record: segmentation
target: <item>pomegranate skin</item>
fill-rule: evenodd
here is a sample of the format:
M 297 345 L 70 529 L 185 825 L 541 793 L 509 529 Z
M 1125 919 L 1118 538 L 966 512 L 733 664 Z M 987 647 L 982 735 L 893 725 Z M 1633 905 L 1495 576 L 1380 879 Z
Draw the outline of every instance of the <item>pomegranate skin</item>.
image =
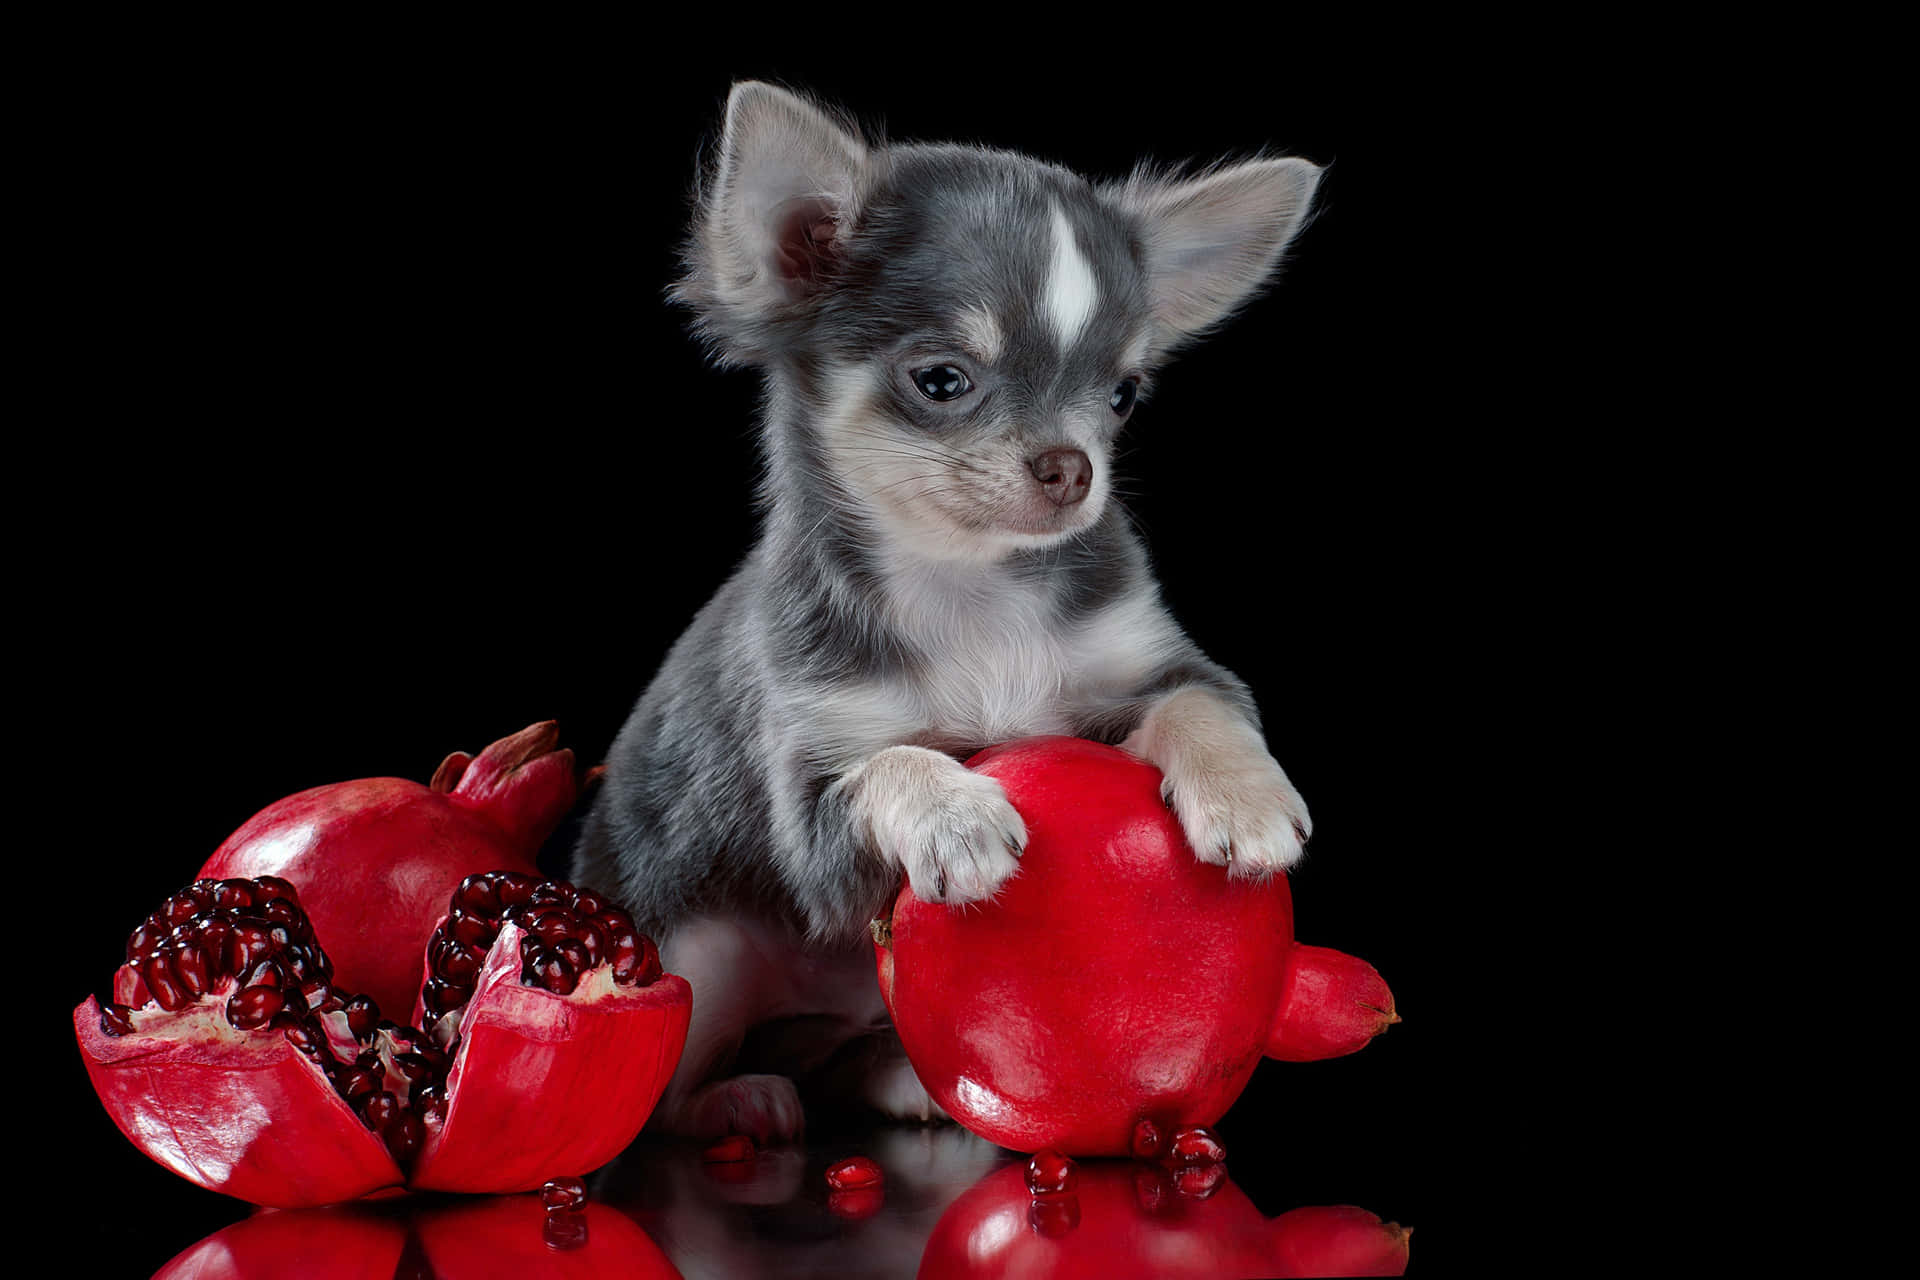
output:
M 97 1000 L 90 996 L 74 1011 L 74 1029 L 88 1076 L 109 1116 L 133 1144 L 166 1168 L 201 1186 L 263 1206 L 297 1208 L 350 1200 L 403 1183 L 403 1175 L 380 1140 L 362 1124 L 321 1073 L 279 1034 L 234 1042 L 164 1041 L 141 1035 L 113 1037 L 101 1032 Z
M 334 962 L 337 985 L 368 995 L 397 1018 L 413 1007 L 418 992 L 419 956 L 453 886 L 469 873 L 502 869 L 539 875 L 535 860 L 542 844 L 580 797 L 572 750 L 557 748 L 557 724 L 541 722 L 491 744 L 475 758 L 456 751 L 444 761 L 428 785 L 399 778 L 360 779 L 311 788 L 268 805 L 228 837 L 200 869 L 197 879 L 279 877 L 291 881 Z
M 1165 1131 L 1214 1124 L 1244 1090 L 1268 1042 L 1293 940 L 1292 906 L 1286 878 L 1230 879 L 1224 869 L 1197 861 L 1160 793 L 1161 772 L 1125 751 L 1084 740 L 1054 737 L 1012 742 L 977 754 L 967 766 L 1000 781 L 1030 836 L 1020 867 L 992 905 L 961 910 L 923 902 L 905 885 L 876 941 L 881 989 L 914 1069 L 937 1103 L 967 1128 L 994 1143 L 1029 1153 L 1049 1146 L 1073 1156 L 1128 1155 L 1136 1121 L 1149 1116 Z
M 1284 1276 L 1394 1276 L 1404 1274 L 1409 1263 L 1411 1230 L 1355 1206 L 1308 1206 L 1290 1210 L 1274 1219 L 1277 1244 L 1275 1258 Z
M 535 1190 L 552 1177 L 592 1172 L 623 1151 L 638 1135 L 678 1064 L 690 1019 L 693 992 L 684 978 L 667 973 L 645 988 L 613 987 L 602 1000 L 584 1002 L 520 984 L 519 928 L 506 925 L 460 1021 L 461 1040 L 447 1077 L 448 1108 L 445 1121 L 428 1137 L 411 1172 L 408 1185 L 419 1190 L 501 1193 Z
M 1400 1020 L 1391 992 L 1379 973 L 1362 959 L 1328 948 L 1297 944 L 1293 949 L 1287 979 L 1266 1050 L 1267 1056 L 1290 1062 L 1313 1061 L 1353 1053 Z
M 407 1246 L 409 1232 L 405 1216 L 388 1208 L 358 1205 L 259 1213 L 214 1233 L 188 1247 L 155 1273 L 154 1280 L 394 1280 Z

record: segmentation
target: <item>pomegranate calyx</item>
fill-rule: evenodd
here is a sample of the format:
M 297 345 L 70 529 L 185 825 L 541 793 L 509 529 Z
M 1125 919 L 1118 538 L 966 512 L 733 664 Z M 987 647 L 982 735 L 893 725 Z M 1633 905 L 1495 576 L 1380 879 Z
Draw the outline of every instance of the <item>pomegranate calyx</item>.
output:
M 462 766 L 455 763 L 459 753 L 449 756 L 435 776 L 435 790 L 446 773 L 449 798 L 487 816 L 518 842 L 537 849 L 579 799 L 580 786 L 575 777 L 573 751 L 558 747 L 559 733 L 557 721 L 539 722 L 493 743 Z

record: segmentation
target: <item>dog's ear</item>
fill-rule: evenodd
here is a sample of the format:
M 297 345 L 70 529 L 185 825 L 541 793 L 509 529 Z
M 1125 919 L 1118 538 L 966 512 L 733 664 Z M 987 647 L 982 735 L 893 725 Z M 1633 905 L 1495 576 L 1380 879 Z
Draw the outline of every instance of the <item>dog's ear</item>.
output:
M 1299 157 L 1257 159 L 1216 167 L 1196 177 L 1178 178 L 1141 168 L 1126 182 L 1107 188 L 1105 195 L 1138 220 L 1149 276 L 1156 331 L 1155 352 L 1163 355 L 1221 323 L 1259 290 L 1278 263 L 1286 246 L 1303 226 L 1321 174 L 1319 167 Z
M 686 274 L 674 289 L 674 297 L 697 310 L 702 331 L 723 363 L 752 363 L 766 358 L 781 326 L 802 310 L 830 278 L 867 189 L 871 152 L 860 131 L 799 94 L 757 80 L 732 86 L 720 138 L 698 193 L 695 223 L 685 253 Z

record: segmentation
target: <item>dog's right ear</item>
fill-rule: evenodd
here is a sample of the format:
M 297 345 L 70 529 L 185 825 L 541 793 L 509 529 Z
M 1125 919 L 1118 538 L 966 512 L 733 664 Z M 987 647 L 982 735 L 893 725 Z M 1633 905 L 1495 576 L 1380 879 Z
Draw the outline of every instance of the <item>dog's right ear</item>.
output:
M 800 95 L 761 81 L 735 83 L 728 98 L 721 137 L 698 193 L 695 223 L 684 253 L 685 274 L 672 291 L 674 298 L 697 311 L 700 330 L 722 364 L 759 363 L 778 345 L 781 330 L 800 315 L 830 277 L 860 207 L 871 163 L 868 145 L 857 130 Z

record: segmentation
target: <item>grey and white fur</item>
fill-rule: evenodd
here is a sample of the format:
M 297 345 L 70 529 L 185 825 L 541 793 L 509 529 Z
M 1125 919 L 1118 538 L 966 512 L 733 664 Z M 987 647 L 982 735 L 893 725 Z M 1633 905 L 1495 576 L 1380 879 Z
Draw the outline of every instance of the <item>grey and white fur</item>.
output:
M 617 895 L 695 989 L 694 1028 L 656 1122 L 670 1132 L 792 1137 L 804 1124 L 794 1077 L 824 1072 L 887 1115 L 939 1117 L 888 1035 L 865 933 L 905 874 L 919 896 L 965 910 L 1017 874 L 1026 831 L 998 785 L 959 764 L 978 748 L 1027 735 L 1068 734 L 1118 744 L 1155 764 L 1197 856 L 1238 876 L 1266 876 L 1295 864 L 1312 829 L 1307 808 L 1268 749 L 1246 685 L 1204 655 L 1164 608 L 1142 544 L 1113 495 L 1113 444 L 1154 373 L 1179 347 L 1222 322 L 1267 281 L 1307 215 L 1320 171 L 1302 158 L 1263 156 L 1187 174 L 1147 169 L 1105 184 L 1023 155 L 973 146 L 885 144 L 802 95 L 763 82 L 733 86 L 719 140 L 702 177 L 677 300 L 691 308 L 717 362 L 763 372 L 761 533 L 749 555 L 677 642 L 615 741 L 571 873 Z

